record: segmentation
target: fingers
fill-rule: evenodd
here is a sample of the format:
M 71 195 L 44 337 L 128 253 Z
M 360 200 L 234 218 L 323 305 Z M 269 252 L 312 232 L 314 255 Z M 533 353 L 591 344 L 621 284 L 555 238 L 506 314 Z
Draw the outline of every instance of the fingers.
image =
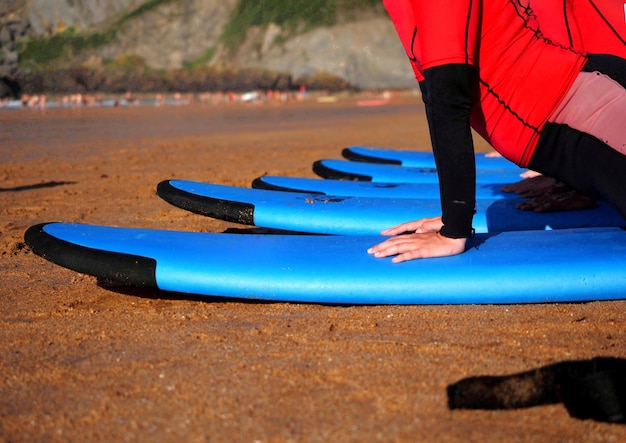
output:
M 393 236 L 406 233 L 411 233 L 417 231 L 421 226 L 421 221 L 416 221 L 414 222 L 410 222 L 404 223 L 388 229 L 381 231 L 381 234 L 387 236 Z
M 594 208 L 597 205 L 595 200 L 577 193 L 574 190 L 569 192 L 560 192 L 553 194 L 549 194 L 527 200 L 521 203 L 516 206 L 518 209 L 539 212 L 545 212 L 569 210 L 577 210 Z
M 568 192 L 573 191 L 570 187 L 561 182 L 556 181 L 550 185 L 549 183 L 544 187 L 539 188 L 532 190 L 519 194 L 521 198 L 527 198 L 538 197 L 543 195 L 556 194 Z
M 382 231 L 380 235 L 391 236 L 407 233 L 416 233 L 439 232 L 443 226 L 440 215 L 439 217 L 427 218 L 415 221 L 404 223 Z
M 400 224 L 392 228 L 382 231 L 381 235 L 390 235 L 390 238 L 368 249 L 368 253 L 380 258 L 393 256 L 392 262 L 397 263 L 420 258 L 438 257 L 459 254 L 465 250 L 465 239 L 452 239 L 441 236 L 439 232 L 443 226 L 441 216 Z
M 413 239 L 414 235 L 406 235 L 392 238 L 381 243 L 369 249 L 368 252 L 378 258 L 393 256 L 397 256 L 392 261 L 396 262 L 396 260 L 400 258 L 399 255 L 411 253 L 417 258 L 419 258 L 417 255 L 418 249 Z
M 557 180 L 544 176 L 540 175 L 532 178 L 528 178 L 518 182 L 506 185 L 501 188 L 502 192 L 510 192 L 519 194 L 541 190 L 553 185 Z
M 392 262 L 397 263 L 420 258 L 440 257 L 454 255 L 464 252 L 465 248 L 466 239 L 453 239 L 441 236 L 439 233 L 427 233 L 423 234 L 411 234 L 393 237 L 368 249 L 368 253 L 374 255 L 374 257 L 379 258 L 394 256 Z
M 420 228 L 415 232 L 422 233 L 435 232 L 439 232 L 443 227 L 442 216 L 437 217 L 429 218 L 423 220 Z

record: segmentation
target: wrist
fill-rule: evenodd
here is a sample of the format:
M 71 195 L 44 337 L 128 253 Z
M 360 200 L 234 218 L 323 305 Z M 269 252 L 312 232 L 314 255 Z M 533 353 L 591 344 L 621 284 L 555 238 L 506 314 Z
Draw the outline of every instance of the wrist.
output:
M 453 239 L 471 238 L 474 234 L 474 230 L 471 226 L 467 227 L 453 227 L 444 224 L 439 232 L 442 236 Z
M 443 236 L 441 233 L 436 234 L 447 243 L 449 251 L 449 255 L 454 255 L 462 253 L 466 251 L 472 247 L 473 241 L 472 237 L 466 237 L 452 238 Z

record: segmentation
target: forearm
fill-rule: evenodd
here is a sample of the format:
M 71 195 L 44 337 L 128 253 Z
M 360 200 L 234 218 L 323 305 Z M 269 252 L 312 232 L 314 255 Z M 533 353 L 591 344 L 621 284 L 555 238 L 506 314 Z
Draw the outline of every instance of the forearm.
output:
M 440 234 L 452 238 L 466 238 L 472 236 L 472 220 L 475 209 L 475 159 L 469 119 L 472 106 L 472 89 L 475 84 L 475 69 L 469 65 L 455 64 L 435 67 L 425 70 L 425 80 L 420 84 L 423 94 L 433 149 L 439 177 L 443 227 Z

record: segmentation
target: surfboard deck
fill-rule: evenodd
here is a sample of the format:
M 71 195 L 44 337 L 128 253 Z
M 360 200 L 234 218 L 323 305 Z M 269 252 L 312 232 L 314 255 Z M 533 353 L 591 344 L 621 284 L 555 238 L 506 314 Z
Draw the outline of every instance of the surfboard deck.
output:
M 226 221 L 267 228 L 319 234 L 352 235 L 375 235 L 385 229 L 404 222 L 441 215 L 439 199 L 399 199 L 344 197 L 252 189 L 181 180 L 166 180 L 157 185 L 157 194 L 166 201 L 180 208 L 199 214 Z M 597 208 L 587 210 L 540 213 L 517 210 L 514 199 L 478 200 L 473 225 L 478 233 L 510 231 L 558 229 L 589 227 L 621 226 L 626 225 L 626 221 L 608 205 L 601 202 Z
M 396 165 L 408 167 L 417 167 L 436 168 L 433 152 L 406 150 L 401 150 L 389 148 L 364 146 L 350 146 L 342 149 L 342 157 L 348 160 L 362 162 L 384 164 Z M 509 168 L 519 170 L 518 166 L 503 157 L 494 157 L 488 156 L 484 153 L 475 153 L 476 168 L 487 169 L 491 168 L 500 169 L 505 169 Z
M 314 162 L 312 171 L 322 178 L 348 180 L 395 183 L 438 183 L 438 176 L 435 168 L 421 167 L 409 167 L 394 165 L 359 162 L 343 160 L 324 159 Z M 476 183 L 497 183 L 506 182 L 510 183 L 522 180 L 520 174 L 526 170 L 519 168 L 507 168 L 497 169 L 476 169 Z
M 251 184 L 252 188 L 278 191 L 301 192 L 313 194 L 356 197 L 440 199 L 440 186 L 436 183 L 387 183 L 364 181 L 357 181 L 281 176 L 263 176 L 255 179 Z M 496 199 L 507 198 L 518 199 L 518 194 L 502 192 L 501 188 L 507 183 L 476 183 L 476 199 Z
M 56 264 L 78 272 L 126 284 L 198 295 L 280 301 L 351 304 L 474 304 L 568 302 L 621 299 L 626 293 L 626 232 L 618 228 L 523 232 L 476 235 L 474 247 L 461 255 L 394 264 L 388 259 L 377 259 L 366 253 L 366 249 L 382 240 L 381 236 L 332 236 L 202 233 L 113 227 L 64 223 L 50 223 L 33 226 L 26 231 L 25 240 L 35 253 Z

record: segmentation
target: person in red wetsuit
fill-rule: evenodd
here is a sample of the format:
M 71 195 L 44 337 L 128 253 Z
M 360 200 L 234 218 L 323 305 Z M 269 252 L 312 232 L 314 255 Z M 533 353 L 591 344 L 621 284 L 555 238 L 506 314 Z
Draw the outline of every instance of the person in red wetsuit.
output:
M 522 167 L 527 167 L 566 183 L 583 194 L 608 201 L 626 218 L 626 129 L 626 60 L 611 54 L 588 54 L 584 40 L 568 41 L 565 34 L 547 19 L 543 20 L 533 9 L 529 0 L 384 0 L 385 5 L 409 58 L 422 92 L 440 183 L 442 216 L 403 224 L 382 232 L 391 238 L 369 249 L 376 257 L 395 256 L 393 262 L 463 253 L 466 248 L 466 240 L 472 236 L 472 220 L 475 204 L 475 166 L 471 128 L 487 140 L 499 153 Z M 583 24 L 577 23 L 584 18 L 577 15 L 565 29 L 577 37 Z M 594 53 L 601 53 L 602 43 L 593 39 Z
M 556 44 L 561 44 L 591 53 L 610 54 L 626 58 L 626 14 L 625 5 L 622 0 L 531 0 L 526 7 L 530 9 L 529 14 L 535 16 L 536 24 L 543 36 Z M 536 177 L 536 172 L 529 171 L 520 175 L 526 179 L 502 187 L 503 192 L 514 192 L 520 194 L 525 199 L 515 207 L 520 209 L 541 212 L 547 211 L 591 208 L 596 206 L 595 200 L 581 194 L 555 179 L 544 176 Z

